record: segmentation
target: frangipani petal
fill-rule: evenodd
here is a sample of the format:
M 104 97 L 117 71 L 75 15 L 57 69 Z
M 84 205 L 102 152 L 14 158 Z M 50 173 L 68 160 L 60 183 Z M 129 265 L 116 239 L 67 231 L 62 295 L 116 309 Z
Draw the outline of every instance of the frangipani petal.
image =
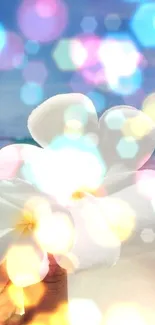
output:
M 34 145 L 26 144 L 12 144 L 2 148 L 0 151 L 0 180 L 12 180 L 18 178 L 25 180 L 31 181 L 32 184 L 34 181 L 34 177 L 33 173 L 31 176 L 31 170 L 33 166 L 39 164 L 40 159 L 44 156 L 44 154 L 43 149 L 38 147 Z
M 146 115 L 142 112 L 132 107 L 123 105 L 114 107 L 106 111 L 100 119 L 99 124 L 95 109 L 90 99 L 81 94 L 66 94 L 52 97 L 39 106 L 30 116 L 28 122 L 28 127 L 31 134 L 38 143 L 48 149 L 42 156 L 40 154 L 39 164 L 31 163 L 32 169 L 29 173 L 34 178 L 39 189 L 57 198 L 61 204 L 66 204 L 73 193 L 85 190 L 89 192 L 104 190 L 104 195 L 114 191 L 123 189 L 123 185 L 131 185 L 135 176 L 132 172 L 139 169 L 149 158 L 154 150 L 155 144 L 155 126 L 153 121 Z M 81 134 L 75 132 L 74 136 L 71 136 L 72 130 L 76 131 L 76 126 L 74 122 L 81 121 L 82 117 L 85 122 L 83 125 L 83 130 Z M 72 124 L 72 128 L 66 134 L 65 123 Z M 111 183 L 114 177 L 115 186 L 111 187 Z M 88 115 L 86 120 L 83 114 Z M 92 173 L 91 165 L 93 169 Z
M 112 194 L 120 191 L 127 187 L 131 186 L 131 185 L 135 184 L 136 180 L 137 171 L 123 171 L 122 169 L 122 173 L 118 168 L 116 171 L 111 169 L 107 174 L 104 179 L 97 192 L 96 191 L 97 196 L 101 197 L 108 196 Z
M 155 236 L 146 244 L 143 232 L 149 228 L 155 235 L 155 193 L 155 189 L 155 171 L 148 170 L 146 171 L 138 171 L 136 177 L 134 184 L 103 198 L 95 198 L 94 196 L 85 194 L 85 197 L 80 200 L 75 202 L 74 206 L 70 207 L 75 226 L 76 234 L 76 240 L 75 244 L 70 252 L 72 256 L 76 258 L 78 262 L 75 270 L 86 269 L 94 265 L 115 264 L 122 256 L 131 258 L 134 254 L 153 251 Z M 56 256 L 57 262 L 61 264 L 61 258 Z
M 92 102 L 89 98 L 82 94 L 74 93 L 70 94 L 63 94 L 52 97 L 47 100 L 34 110 L 32 112 L 28 120 L 28 128 L 32 136 L 42 147 L 46 147 L 51 144 L 56 137 L 60 137 L 64 135 L 67 137 L 76 139 L 82 135 L 86 135 L 89 133 L 98 133 L 98 120 L 95 108 Z
M 41 190 L 57 198 L 61 204 L 69 203 L 67 201 L 71 198 L 72 194 L 83 189 L 95 190 L 102 184 L 106 171 L 106 167 L 103 162 L 101 157 L 96 148 L 90 148 L 81 141 L 79 141 L 79 148 L 73 143 L 67 143 L 64 148 L 57 150 L 45 150 L 44 157 L 48 156 L 45 162 L 42 160 L 40 160 L 40 164 L 42 164 L 42 173 L 40 172 L 40 168 L 36 167 L 33 171 L 39 187 Z
M 42 157 L 40 156 L 37 163 L 31 164 L 33 171 L 29 174 L 33 174 L 39 189 L 57 198 L 61 204 L 66 204 L 72 195 L 74 193 L 82 189 L 96 190 L 102 183 L 106 172 L 106 166 L 97 147 L 97 143 L 96 140 L 98 132 L 98 118 L 93 104 L 89 98 L 81 94 L 67 94 L 63 95 L 58 95 L 49 99 L 46 101 L 33 111 L 28 120 L 28 128 L 33 138 L 41 145 L 46 148 Z
M 12 179 L 16 177 L 19 172 L 23 162 L 22 161 L 20 153 L 20 148 L 18 145 L 12 144 L 14 145 L 10 145 L 3 147 L 0 151 L 0 180 Z M 24 146 L 23 144 L 22 146 Z
M 24 206 L 24 202 L 25 202 L 27 198 L 25 197 L 23 192 L 25 183 L 23 182 L 22 181 L 22 186 L 19 185 L 19 181 L 16 180 L 12 181 L 0 181 L 0 231 L 4 233 L 6 230 L 10 229 L 14 229 L 19 221 L 21 220 L 23 212 Z M 21 200 L 22 198 L 22 202 L 20 202 Z
M 75 268 L 75 270 L 79 270 L 84 269 L 100 264 L 108 265 L 112 265 L 116 263 L 119 257 L 120 253 L 120 248 L 121 244 L 117 237 L 110 230 L 105 222 L 104 218 L 99 209 L 99 204 L 95 201 L 94 197 L 90 195 L 86 195 L 84 198 L 79 201 L 75 202 L 75 205 L 69 208 L 71 212 L 75 228 L 76 239 L 73 247 L 70 251 L 71 255 L 73 255 L 77 261 Z M 61 257 L 54 256 L 60 266 L 61 266 Z
M 16 233 L 17 233 L 17 238 L 24 230 L 29 224 L 33 227 L 37 221 L 36 219 L 37 215 L 37 209 L 41 209 L 42 215 L 54 200 L 50 197 L 50 204 L 49 202 L 49 198 L 39 191 L 33 186 L 25 181 L 20 179 L 13 179 L 15 180 L 4 181 L 0 181 L 0 235 L 1 245 L 0 249 L 5 250 L 5 242 L 3 246 L 3 239 L 8 238 Z
M 114 267 L 106 269 L 103 261 L 99 267 L 89 268 L 80 273 L 81 267 L 77 266 L 78 273 L 68 275 L 68 296 L 70 301 L 76 298 L 80 300 L 84 299 L 88 299 L 94 302 L 102 313 L 104 309 L 106 319 L 108 324 L 126 323 L 129 318 L 129 323 L 144 324 L 142 317 L 142 313 L 147 324 L 150 322 L 150 315 L 153 315 L 152 324 L 154 323 L 154 306 L 152 302 L 155 296 L 152 287 L 155 279 L 153 266 L 155 261 L 154 249 L 155 243 L 155 171 L 151 170 L 138 171 L 136 176 L 137 182 L 131 186 L 127 187 L 104 198 L 94 199 L 98 208 L 100 207 L 104 219 L 115 236 L 121 240 L 121 251 L 120 258 Z M 92 266 L 95 259 L 87 244 L 86 246 L 88 250 L 85 253 L 87 259 L 88 253 L 92 258 Z M 98 239 L 98 232 L 94 232 L 93 238 L 95 234 Z M 80 247 L 74 253 L 80 252 Z
M 123 168 L 129 170 L 136 170 L 143 166 L 153 153 L 155 146 L 155 125 L 153 120 L 148 116 L 141 111 L 129 106 L 121 105 L 119 106 L 113 107 L 105 112 L 100 119 L 99 123 L 100 133 L 99 142 L 100 140 L 99 146 L 104 160 L 107 166 L 107 169 L 111 169 L 111 167 L 116 165 L 119 172 Z
M 6 180 L 12 181 L 11 195 L 15 196 L 15 193 L 12 193 L 12 187 L 18 185 L 18 192 L 17 196 L 21 195 L 25 199 L 22 195 L 23 190 L 25 193 L 25 188 L 23 189 L 22 186 L 26 186 L 27 183 L 27 193 L 28 194 L 24 193 L 29 196 L 29 190 L 31 196 L 32 188 L 28 188 L 28 183 L 33 184 L 36 192 L 38 188 L 38 195 L 42 191 L 51 195 L 57 195 L 56 186 L 59 180 L 59 187 L 62 185 L 63 179 L 57 178 L 57 174 L 55 168 L 59 169 L 58 168 L 58 164 L 60 160 L 57 161 L 59 157 L 55 157 L 55 154 L 52 154 L 51 150 L 46 150 L 33 145 L 25 144 L 15 144 L 4 147 L 0 152 L 0 162 L 1 178 L 3 181 Z M 18 155 L 19 160 L 14 173 L 12 173 L 12 169 L 9 168 L 13 162 L 17 160 L 15 155 Z M 51 168 L 52 164 L 54 166 Z M 18 182 L 16 181 L 18 177 Z M 60 168 L 61 171 L 61 165 Z
M 17 178 L 12 180 L 0 181 L 0 196 L 2 204 L 4 201 L 3 208 L 4 210 L 6 206 L 6 210 L 2 211 L 7 223 L 7 219 L 5 214 L 7 211 L 11 213 L 12 213 L 12 224 L 11 221 L 11 216 L 8 216 L 10 224 L 8 227 L 14 225 L 13 216 L 14 215 L 18 215 L 19 215 L 21 211 L 23 211 L 25 205 L 28 200 L 34 197 L 43 197 L 43 194 L 41 194 L 41 191 L 37 190 L 37 188 L 25 180 L 19 179 Z M 16 222 L 21 216 L 21 214 L 19 217 L 17 216 Z
M 105 220 L 116 236 L 120 238 L 121 242 L 124 242 L 124 250 L 127 245 L 129 251 L 131 245 L 131 256 L 133 252 L 132 246 L 140 245 L 141 252 L 143 252 L 144 246 L 149 253 L 150 246 L 143 243 L 141 236 L 141 232 L 146 229 L 150 229 L 155 230 L 155 212 L 154 208 L 155 196 L 154 192 L 155 186 L 155 171 L 148 170 L 137 171 L 135 180 L 135 184 L 131 185 L 104 198 L 97 198 L 97 200 Z M 152 247 L 154 246 L 154 243 L 151 243 Z
M 6 257 L 6 267 L 8 275 L 10 279 L 16 286 L 25 287 L 42 281 L 47 274 L 49 270 L 49 263 L 47 255 L 41 248 L 39 244 L 33 235 L 21 235 L 19 239 L 9 250 Z
M 0 264 L 1 264 L 5 261 L 6 257 L 6 255 L 8 251 L 16 241 L 20 235 L 20 233 L 18 233 L 13 229 L 5 229 L 5 232 L 0 230 Z
M 15 144 L 4 147 L 0 152 L 0 162 L 1 178 L 3 181 L 6 179 L 17 183 L 16 179 L 18 178 L 18 184 L 27 184 L 26 182 L 33 184 L 38 192 L 42 191 L 56 198 L 61 203 L 66 203 L 74 193 L 82 189 L 96 190 L 102 183 L 106 172 L 106 167 L 98 150 L 92 143 L 87 142 L 83 136 L 75 141 L 64 137 L 59 139 L 47 149 L 43 149 L 33 145 L 25 144 Z M 16 160 L 16 154 L 18 157 L 18 162 L 14 174 L 10 168 L 10 167 Z M 55 145 L 59 147 L 60 150 L 55 150 Z M 14 182 L 12 186 L 16 186 Z
M 47 206 L 48 199 L 44 196 L 39 193 L 32 185 L 20 179 L 13 179 L 15 180 L 4 181 L 0 181 L 0 262 L 3 262 L 6 256 L 8 250 L 21 235 L 25 228 L 25 222 L 29 222 L 33 223 L 35 219 L 34 211 L 38 206 L 42 204 L 43 200 L 44 200 Z M 31 203 L 36 202 L 35 204 L 30 204 L 30 200 Z M 45 209 L 45 203 L 44 206 Z
M 60 254 L 67 253 L 72 247 L 75 241 L 76 234 L 75 233 L 75 229 L 71 214 L 67 209 L 63 207 L 58 204 L 51 204 L 51 208 L 47 209 L 43 208 L 43 210 L 38 211 L 37 216 L 36 214 L 37 220 L 37 226 L 35 232 L 35 236 L 43 249 L 49 253 L 53 255 L 54 254 Z

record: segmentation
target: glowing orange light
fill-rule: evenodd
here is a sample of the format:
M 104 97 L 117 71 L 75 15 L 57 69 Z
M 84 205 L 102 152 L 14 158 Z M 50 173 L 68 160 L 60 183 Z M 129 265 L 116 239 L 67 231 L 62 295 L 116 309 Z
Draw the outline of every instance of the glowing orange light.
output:
M 28 283 L 32 283 L 40 282 L 40 274 L 41 262 L 35 250 L 36 249 L 31 246 L 21 246 L 23 245 L 18 246 L 14 245 L 9 250 L 6 257 L 6 267 L 8 275 L 10 279 L 15 285 L 23 287 L 24 287 L 30 284 Z
M 42 282 L 40 282 L 32 286 L 30 286 L 24 289 L 24 306 L 27 307 L 33 307 L 37 306 L 43 297 L 45 293 L 46 289 L 44 283 Z
M 60 304 L 60 305 L 54 313 L 49 312 L 47 313 L 41 313 L 36 315 L 28 324 L 29 325 L 61 325 L 67 325 L 69 324 L 68 315 L 68 305 L 66 304 Z
M 8 287 L 8 293 L 9 297 L 11 300 L 19 310 L 23 309 L 24 312 L 24 305 L 25 307 L 24 299 L 23 288 L 15 286 L 12 282 Z

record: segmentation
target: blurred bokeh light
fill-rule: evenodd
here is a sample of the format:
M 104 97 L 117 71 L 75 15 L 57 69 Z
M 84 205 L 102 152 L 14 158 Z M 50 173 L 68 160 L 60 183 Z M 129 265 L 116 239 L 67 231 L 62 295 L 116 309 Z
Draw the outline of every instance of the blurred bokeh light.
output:
M 125 116 L 124 116 L 122 111 L 116 110 L 112 111 L 109 111 L 105 118 L 105 121 L 109 129 L 114 130 L 120 130 L 122 127 L 125 121 Z
M 42 61 L 29 61 L 25 66 L 23 69 L 23 77 L 26 82 L 34 82 L 40 84 L 44 84 L 48 75 L 48 72 L 45 65 Z
M 33 106 L 39 104 L 43 99 L 43 91 L 42 87 L 38 84 L 34 82 L 27 82 L 21 87 L 20 94 L 21 100 L 22 100 L 24 104 L 28 105 L 32 105 Z
M 96 304 L 90 299 L 72 299 L 69 304 L 70 318 L 71 324 L 75 325 L 82 324 L 80 325 L 85 325 L 86 323 L 92 325 L 100 325 L 102 320 L 102 315 Z
M 110 6 L 104 2 L 80 1 L 76 5 L 73 1 L 59 0 L 16 0 L 12 3 L 8 0 L 1 0 L 0 29 L 0 69 L 1 73 L 0 84 L 1 97 L 0 106 L 0 121 L 4 121 L 0 125 L 0 134 L 3 138 L 3 143 L 11 142 L 15 135 L 15 129 L 17 129 L 17 136 L 21 138 L 31 138 L 26 126 L 26 120 L 32 109 L 45 99 L 59 93 L 80 92 L 87 95 L 94 103 L 99 118 L 104 111 L 112 106 L 123 104 L 135 106 L 139 109 L 143 109 L 155 121 L 154 106 L 154 81 L 155 71 L 153 63 L 155 52 L 155 39 L 154 35 L 155 27 L 155 5 L 153 1 L 128 0 L 120 1 L 116 7 L 115 1 L 111 0 Z M 18 127 L 13 124 L 18 120 Z
M 118 94 L 123 95 L 131 94 L 135 92 L 141 87 L 142 78 L 141 77 L 141 71 L 139 68 L 143 59 L 141 53 L 137 49 L 135 45 L 129 35 L 125 33 L 115 33 L 108 36 L 102 41 L 98 51 L 99 61 L 103 64 L 105 76 L 105 80 L 109 88 L 114 92 Z
M 1 23 L 0 25 L 0 52 L 2 50 L 5 45 L 6 41 L 6 32 L 4 27 Z
M 97 26 L 97 22 L 95 18 L 96 17 L 89 16 L 87 16 L 83 18 L 80 25 L 81 25 L 81 27 L 84 32 L 88 32 L 89 33 L 94 32 Z
M 143 3 L 137 8 L 137 9 L 131 20 L 131 27 L 137 38 L 143 47 L 147 47 L 150 48 L 155 47 L 155 3 L 153 2 L 151 2 L 147 1 L 149 2 Z
M 113 31 L 111 32 L 119 30 L 119 28 L 121 25 L 121 17 L 120 19 L 119 15 L 111 13 L 112 14 L 109 14 L 105 17 L 104 22 L 105 28 L 106 26 L 107 31 Z
M 39 42 L 35 41 L 28 40 L 25 45 L 25 50 L 28 54 L 35 55 L 37 54 L 40 48 L 40 46 Z
M 150 0 L 109 0 L 105 1 L 83 0 L 76 1 L 66 0 L 1 0 L 0 21 L 0 148 L 13 143 L 31 143 L 36 144 L 32 139 L 27 128 L 27 118 L 35 107 L 48 98 L 63 93 L 81 92 L 89 97 L 94 105 L 99 119 L 106 110 L 113 106 L 123 105 L 134 106 L 145 113 L 151 120 L 145 121 L 140 117 L 128 120 L 119 108 L 106 114 L 104 123 L 100 123 L 103 131 L 90 131 L 85 135 L 85 127 L 89 118 L 87 112 L 79 105 L 69 107 L 62 119 L 64 124 L 63 130 L 45 150 L 45 155 L 40 154 L 40 148 L 30 146 L 21 150 L 13 146 L 3 148 L 0 153 L 0 179 L 12 179 L 20 172 L 20 176 L 24 177 L 39 189 L 52 196 L 53 192 L 61 205 L 80 203 L 85 198 L 85 192 L 93 194 L 99 192 L 106 196 L 106 190 L 103 185 L 109 166 L 104 156 L 112 154 L 112 164 L 110 168 L 111 181 L 118 166 L 113 165 L 118 162 L 121 171 L 124 161 L 126 166 L 137 168 L 151 155 L 149 149 L 143 154 L 140 142 L 151 130 L 155 122 L 155 2 Z M 103 201 L 98 213 L 93 210 L 93 205 L 86 204 L 85 208 L 81 209 L 89 235 L 92 241 L 103 248 L 108 247 L 116 248 L 115 263 L 120 258 L 122 246 L 131 239 L 136 229 L 136 211 L 126 201 L 109 198 Z M 67 269 L 68 273 L 73 273 L 80 264 L 79 259 L 68 250 L 74 245 L 75 233 L 69 214 L 58 213 L 57 219 L 52 219 L 46 214 L 46 222 L 43 226 L 43 231 L 39 231 L 35 234 L 49 252 L 63 253 L 58 264 Z M 88 299 L 78 299 L 70 301 L 71 318 L 74 325 L 100 325 L 103 317 L 94 302 Z M 146 325 L 140 310 L 134 306 L 121 303 L 112 308 L 104 316 L 104 325 Z M 155 212 L 155 176 L 153 171 L 141 174 L 135 180 L 137 190 L 147 199 Z M 139 232 L 139 240 L 147 244 L 155 242 L 155 232 L 151 225 Z M 29 265 L 22 264 L 23 249 L 15 252 L 19 263 L 13 267 L 14 277 L 16 274 L 16 267 L 28 269 Z M 39 301 L 44 293 L 44 286 L 40 284 L 40 289 L 34 293 L 35 302 Z M 51 324 L 61 324 L 61 312 L 51 316 Z M 31 255 L 30 262 L 34 261 L 34 254 L 28 250 L 23 253 Z M 10 296 L 15 298 L 14 288 L 10 285 Z M 53 230 L 52 237 L 52 244 L 45 233 L 51 235 L 50 226 Z M 29 307 L 34 304 L 28 297 L 25 303 Z M 14 252 L 9 257 L 10 266 L 14 261 Z M 102 139 L 104 144 L 102 155 L 98 148 L 102 143 Z M 103 139 L 98 138 L 103 132 Z M 19 294 L 16 299 L 20 299 Z M 58 232 L 61 239 L 57 236 Z
M 18 34 L 11 31 L 6 31 L 6 39 L 3 45 L 3 36 L 2 39 L 2 43 L 0 42 L 3 46 L 2 46 L 2 48 L 0 52 L 0 70 L 8 70 L 16 68 L 19 64 L 20 65 L 23 59 L 24 55 L 24 44 L 23 40 Z M 1 37 L 0 35 L 0 39 L 1 41 Z
M 76 41 L 75 40 L 67 39 L 61 39 L 57 44 L 55 49 L 52 53 L 53 58 L 55 61 L 59 69 L 63 71 L 72 71 L 77 70 L 78 65 L 80 61 L 80 57 L 79 55 L 77 66 L 73 61 L 71 55 L 71 48 Z M 78 44 L 74 44 L 77 45 L 78 47 Z
M 135 157 L 138 152 L 138 148 L 139 149 L 137 144 L 134 138 L 130 137 L 123 137 L 123 139 L 122 137 L 118 143 L 116 148 L 119 154 L 122 159 L 125 158 L 125 159 L 130 158 L 131 158 L 131 159 Z
M 42 43 L 46 43 L 55 39 L 60 36 L 66 26 L 67 20 L 67 9 L 65 3 L 61 0 L 36 0 L 38 1 L 32 0 L 22 0 L 17 12 L 17 21 L 20 29 L 24 36 L 28 39 L 38 41 Z
M 154 123 L 155 121 L 155 91 L 154 93 L 150 93 L 149 95 L 145 97 L 145 99 L 142 104 L 142 108 L 143 112 L 149 116 Z

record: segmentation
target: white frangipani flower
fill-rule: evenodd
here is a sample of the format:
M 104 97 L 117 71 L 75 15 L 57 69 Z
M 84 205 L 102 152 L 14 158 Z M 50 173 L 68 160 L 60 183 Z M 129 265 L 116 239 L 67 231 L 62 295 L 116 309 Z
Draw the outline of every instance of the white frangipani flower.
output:
M 142 227 L 154 226 L 154 213 L 153 206 L 148 200 L 148 196 L 139 190 L 139 183 L 145 174 L 148 182 L 154 183 L 155 176 L 153 171 L 136 171 L 148 160 L 154 149 L 155 139 L 155 129 L 153 121 L 142 112 L 132 107 L 124 106 L 118 106 L 106 111 L 99 121 L 93 103 L 85 96 L 81 94 L 65 94 L 50 98 L 33 111 L 28 120 L 28 126 L 33 138 L 45 149 L 25 144 L 7 146 L 1 150 L 1 157 L 3 162 L 2 175 L 5 174 L 5 164 L 8 172 L 8 163 L 4 164 L 5 160 L 9 161 L 10 157 L 9 152 L 14 157 L 16 174 L 11 173 L 7 178 L 18 178 L 28 180 L 40 191 L 46 193 L 68 208 L 72 215 L 76 231 L 76 242 L 71 252 L 72 256 L 79 259 L 78 268 L 84 268 L 97 263 L 115 264 L 120 254 L 121 243 L 128 242 Z M 138 204 L 142 200 L 144 207 Z M 143 212 L 149 209 L 147 216 Z M 91 252 L 90 247 L 92 247 L 93 257 Z
M 1 150 L 0 165 L 3 160 L 0 176 L 4 179 L 9 178 L 11 183 L 17 176 L 24 185 L 27 180 L 41 192 L 46 193 L 53 204 L 53 196 L 60 205 L 65 207 L 67 213 L 71 216 L 74 226 L 74 231 L 65 230 L 65 237 L 62 231 L 60 236 L 60 226 L 64 220 L 60 220 L 58 229 L 54 227 L 50 217 L 40 218 L 40 229 L 44 230 L 37 233 L 37 242 L 53 254 L 60 265 L 70 271 L 70 264 L 72 270 L 87 270 L 69 276 L 68 281 L 69 298 L 89 298 L 94 300 L 100 309 L 102 309 L 101 298 L 102 294 L 98 296 L 98 288 L 104 291 L 105 279 L 111 282 L 111 278 L 105 269 L 105 265 L 117 265 L 118 272 L 125 272 L 131 264 L 128 258 L 136 254 L 146 254 L 154 249 L 154 242 L 143 243 L 141 235 L 144 228 L 155 229 L 154 195 L 155 172 L 151 170 L 139 170 L 152 155 L 155 145 L 155 126 L 152 120 L 142 112 L 132 107 L 124 106 L 113 107 L 105 112 L 99 121 L 95 109 L 90 99 L 81 94 L 67 94 L 65 95 L 58 95 L 46 101 L 33 111 L 28 120 L 28 127 L 32 136 L 43 148 L 25 144 L 8 146 Z M 59 243 L 58 247 L 54 250 L 54 244 L 50 242 L 49 235 L 46 241 L 43 235 L 47 230 L 48 233 L 54 229 L 52 238 L 58 237 Z M 5 170 L 5 161 L 8 168 L 10 158 L 9 151 L 14 153 L 14 169 Z M 2 230 L 9 233 L 12 228 L 9 222 Z M 21 199 L 19 193 L 14 186 L 14 195 L 17 201 Z M 95 282 L 98 277 L 102 277 L 102 281 L 98 283 L 96 291 Z M 66 244 L 66 250 L 62 249 L 63 237 Z M 91 281 L 95 284 L 91 288 Z M 96 266 L 96 271 L 91 267 Z M 22 187 L 21 192 L 25 196 Z M 55 220 L 59 220 L 58 214 Z M 117 261 L 122 258 L 123 262 Z
M 48 252 L 61 253 L 70 248 L 71 242 L 74 236 L 71 237 L 73 229 L 73 225 L 69 213 L 50 198 L 50 199 L 44 195 L 27 182 L 20 179 L 13 179 L 15 180 L 1 181 L 0 184 L 0 257 L 0 263 L 6 262 L 6 267 L 9 278 L 17 287 L 25 287 L 40 282 L 47 274 L 49 270 L 49 265 L 47 255 Z M 63 242 L 63 249 L 57 238 L 60 234 Z
M 98 121 L 95 109 L 85 96 L 78 94 L 71 94 L 67 95 L 59 95 L 46 101 L 33 112 L 28 121 L 28 127 L 34 139 L 46 149 L 56 150 L 54 153 L 60 163 L 54 169 L 57 176 L 59 187 L 64 188 L 63 192 L 72 178 L 78 174 L 78 164 L 72 162 L 72 149 L 68 158 L 68 164 L 64 164 L 64 160 L 67 155 L 67 138 L 72 139 L 75 147 L 79 145 L 81 151 L 87 151 L 83 143 L 89 143 L 97 152 L 91 152 L 99 162 L 102 172 L 97 181 L 96 174 L 97 166 L 94 164 L 88 178 L 94 179 L 94 187 L 89 184 L 86 179 L 82 184 L 83 176 L 77 186 L 77 193 L 80 188 L 82 193 L 78 193 L 75 201 L 68 200 L 68 208 L 71 213 L 75 227 L 76 238 L 75 243 L 69 252 L 60 256 L 55 256 L 58 263 L 72 273 L 68 275 L 68 294 L 70 308 L 74 299 L 87 299 L 92 300 L 101 312 L 106 311 L 119 301 L 120 303 L 119 310 L 127 310 L 126 315 L 131 316 L 132 302 L 134 307 L 132 321 L 143 323 L 143 316 L 150 321 L 150 315 L 154 309 L 152 302 L 155 297 L 152 293 L 152 284 L 154 280 L 154 273 L 151 269 L 154 262 L 154 255 L 155 241 L 143 242 L 141 234 L 144 228 L 155 229 L 155 221 L 154 200 L 155 172 L 151 170 L 139 170 L 152 155 L 155 145 L 155 126 L 152 120 L 142 112 L 132 107 L 124 106 L 114 107 L 104 113 L 102 118 Z M 78 117 L 73 114 L 66 125 L 66 115 L 69 107 L 69 112 L 74 111 L 79 113 Z M 143 306 L 143 315 L 136 309 L 135 304 Z M 106 269 L 105 265 L 115 265 L 112 269 Z M 76 319 L 72 319 L 71 325 L 76 325 Z M 88 168 L 90 160 L 88 159 L 86 164 Z M 58 137 L 62 139 L 55 144 Z M 85 166 L 83 174 L 88 171 Z M 80 130 L 79 123 L 80 119 L 82 125 Z M 86 112 L 87 120 L 83 117 Z M 60 161 L 59 153 L 63 157 Z M 98 153 L 102 159 L 98 160 Z M 122 305 L 126 300 L 126 306 Z M 93 142 L 92 138 L 98 139 Z M 64 173 L 66 178 L 63 178 Z
M 76 230 L 78 234 L 75 245 L 71 251 L 72 255 L 79 258 L 78 268 L 85 268 L 97 263 L 109 263 L 114 264 L 118 259 L 121 243 L 128 242 L 138 233 L 149 225 L 154 228 L 154 210 L 150 201 L 150 197 L 139 190 L 139 183 L 143 178 L 147 179 L 147 184 L 155 183 L 155 172 L 150 170 L 139 170 L 151 156 L 154 150 L 155 144 L 155 127 L 154 123 L 147 115 L 133 107 L 125 106 L 117 106 L 110 109 L 105 112 L 98 122 L 98 120 L 95 108 L 89 98 L 81 94 L 67 94 L 65 95 L 58 95 L 46 101 L 33 111 L 28 120 L 28 127 L 33 138 L 42 146 L 49 155 L 53 155 L 53 160 L 47 159 L 50 166 L 53 171 L 51 181 L 57 176 L 57 188 L 50 186 L 51 193 L 56 196 L 58 200 L 65 196 L 69 187 L 68 195 L 69 199 L 67 202 L 68 207 L 72 214 Z M 75 192 L 81 191 L 86 193 L 82 199 L 75 202 L 70 200 L 70 196 Z M 90 152 L 91 155 L 97 160 L 92 163 L 92 169 L 88 169 L 91 164 L 91 159 L 86 159 L 85 153 Z M 73 160 L 72 159 L 77 148 L 77 159 Z M 89 180 L 94 180 L 92 187 Z M 98 141 L 93 142 L 94 136 Z M 78 164 L 82 167 L 79 172 Z M 72 180 L 76 180 L 73 187 Z M 83 177 L 88 173 L 88 178 Z M 95 195 L 88 195 L 88 192 Z M 53 164 L 54 159 L 57 163 Z M 128 244 L 125 246 L 128 250 Z M 94 198 L 97 194 L 98 198 Z M 68 148 L 71 149 L 69 153 Z
M 55 169 L 61 176 L 57 181 L 61 188 L 65 186 L 64 193 L 69 185 L 65 183 L 67 177 L 71 179 L 67 181 L 72 185 L 71 181 L 74 175 L 75 180 L 78 174 L 79 183 L 76 179 L 76 186 L 88 188 L 93 191 L 104 183 L 104 190 L 109 194 L 123 188 L 127 185 L 124 180 L 128 179 L 128 184 L 135 182 L 135 172 L 144 165 L 154 151 L 155 143 L 155 127 L 153 122 L 146 114 L 132 107 L 126 106 L 116 106 L 106 111 L 98 121 L 95 108 L 90 100 L 85 96 L 81 94 L 66 94 L 64 95 L 58 95 L 46 101 L 33 111 L 28 120 L 28 127 L 33 138 L 42 146 L 47 149 L 51 149 L 54 160 L 53 167 L 55 167 L 52 176 L 55 174 Z M 76 130 L 77 121 L 82 126 Z M 94 135 L 98 139 L 97 144 L 93 140 Z M 75 151 L 78 152 L 78 156 L 74 160 Z M 89 175 L 83 181 L 83 174 Z M 88 183 L 91 178 L 91 184 Z M 89 151 L 90 155 L 86 155 Z

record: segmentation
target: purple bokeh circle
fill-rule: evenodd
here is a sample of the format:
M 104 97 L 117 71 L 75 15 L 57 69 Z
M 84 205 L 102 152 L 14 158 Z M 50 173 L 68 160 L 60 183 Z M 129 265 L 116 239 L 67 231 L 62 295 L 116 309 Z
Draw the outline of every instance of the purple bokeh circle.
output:
M 59 37 L 64 30 L 67 24 L 68 16 L 67 12 L 67 8 L 65 4 L 62 0 L 23 0 L 21 4 L 18 9 L 17 15 L 17 19 L 20 30 L 27 39 L 40 42 L 42 43 L 46 43 L 56 39 L 58 37 Z

